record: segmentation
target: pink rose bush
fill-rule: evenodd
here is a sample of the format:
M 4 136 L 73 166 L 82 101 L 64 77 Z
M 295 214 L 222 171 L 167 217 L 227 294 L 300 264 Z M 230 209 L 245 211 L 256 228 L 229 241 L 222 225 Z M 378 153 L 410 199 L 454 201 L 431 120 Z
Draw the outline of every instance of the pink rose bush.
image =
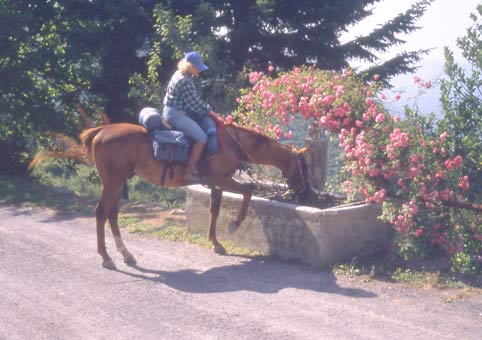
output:
M 407 109 L 404 117 L 392 116 L 382 105 L 386 97 L 382 94 L 378 75 L 374 76 L 372 83 L 364 83 L 348 69 L 342 73 L 324 71 L 311 67 L 300 67 L 274 77 L 272 67 L 267 75 L 259 72 L 252 73 L 249 78 L 252 85 L 239 99 L 239 108 L 234 114 L 234 120 L 277 138 L 292 136 L 290 125 L 297 114 L 308 120 L 315 120 L 337 138 L 344 155 L 345 163 L 339 175 L 344 179 L 342 187 L 349 199 L 363 199 L 367 203 L 377 203 L 383 207 L 382 219 L 393 225 L 396 231 L 393 248 L 405 256 L 449 256 L 454 263 L 462 256 L 470 256 L 475 259 L 482 257 L 482 215 L 478 210 L 464 209 L 473 205 L 468 199 L 473 179 L 465 172 L 463 155 L 454 154 L 450 146 L 451 137 L 449 132 L 438 133 L 432 118 Z M 432 84 L 417 78 L 416 82 L 427 89 Z M 482 265 L 479 260 L 479 266 L 474 268 L 480 272 Z

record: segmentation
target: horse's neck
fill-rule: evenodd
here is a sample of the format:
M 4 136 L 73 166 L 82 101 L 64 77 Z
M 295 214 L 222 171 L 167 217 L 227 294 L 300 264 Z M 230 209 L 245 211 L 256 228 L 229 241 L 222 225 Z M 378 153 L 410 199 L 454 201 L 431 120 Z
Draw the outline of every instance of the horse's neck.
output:
M 247 159 L 251 162 L 256 164 L 271 165 L 276 167 L 281 170 L 283 174 L 287 174 L 290 170 L 294 157 L 292 149 L 275 141 L 274 139 L 268 138 L 267 142 L 263 143 L 261 146 L 256 143 L 247 143 L 245 152 L 246 151 L 250 159 Z
M 261 152 L 261 158 L 260 156 L 262 162 L 266 162 L 266 164 L 273 165 L 277 167 L 282 170 L 290 163 L 293 156 L 293 152 L 288 148 L 280 144 L 276 143 L 271 143 L 267 148 L 267 152 Z

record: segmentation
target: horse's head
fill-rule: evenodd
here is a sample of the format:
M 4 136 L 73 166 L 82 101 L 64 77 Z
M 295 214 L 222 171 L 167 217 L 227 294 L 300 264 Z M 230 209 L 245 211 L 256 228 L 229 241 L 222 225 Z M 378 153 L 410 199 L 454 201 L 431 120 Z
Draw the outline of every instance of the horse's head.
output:
M 294 156 L 289 173 L 288 172 L 287 181 L 289 186 L 294 192 L 298 199 L 302 202 L 309 200 L 313 195 L 309 179 L 308 170 L 308 166 L 304 156 L 304 150 L 300 151 L 295 151 Z

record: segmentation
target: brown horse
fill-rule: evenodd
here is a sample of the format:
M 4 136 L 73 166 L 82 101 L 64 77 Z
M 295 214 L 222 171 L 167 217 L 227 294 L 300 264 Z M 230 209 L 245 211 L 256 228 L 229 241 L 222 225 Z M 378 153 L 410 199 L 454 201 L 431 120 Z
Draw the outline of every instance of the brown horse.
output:
M 95 163 L 102 185 L 101 197 L 95 209 L 98 253 L 102 256 L 104 267 L 112 269 L 116 266 L 106 251 L 104 224 L 108 218 L 115 241 L 117 250 L 121 252 L 127 264 L 135 264 L 136 260 L 123 243 L 118 225 L 118 211 L 123 185 L 135 174 L 149 182 L 159 185 L 163 179 L 164 163 L 153 158 L 152 145 L 148 132 L 142 126 L 120 123 L 87 129 L 81 133 L 82 147 L 62 154 L 53 153 L 36 156 L 32 164 L 33 166 L 45 158 L 67 157 L 88 163 Z M 256 164 L 272 165 L 280 169 L 284 178 L 300 200 L 305 200 L 312 194 L 307 175 L 307 167 L 303 154 L 304 150 L 297 150 L 289 146 L 281 144 L 267 136 L 233 124 L 224 126 L 220 135 L 221 151 L 206 162 L 203 169 L 205 179 L 203 183 L 211 188 L 210 217 L 208 236 L 216 253 L 225 253 L 225 249 L 216 239 L 216 222 L 220 209 L 223 190 L 243 194 L 243 201 L 236 220 L 231 222 L 229 229 L 233 233 L 245 218 L 254 188 L 254 184 L 243 184 L 235 181 L 232 177 L 243 161 Z M 165 176 L 163 185 L 171 188 L 193 184 L 183 181 L 183 165 L 175 165 L 171 176 Z

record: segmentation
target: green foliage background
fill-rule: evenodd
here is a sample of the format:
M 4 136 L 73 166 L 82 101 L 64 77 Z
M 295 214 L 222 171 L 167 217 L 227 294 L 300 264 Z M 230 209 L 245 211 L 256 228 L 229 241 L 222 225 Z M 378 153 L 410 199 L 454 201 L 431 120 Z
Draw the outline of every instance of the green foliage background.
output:
M 381 0 L 317 1 L 313 0 L 287 1 L 259 0 L 235 1 L 206 0 L 202 1 L 141 0 L 99 1 L 58 0 L 48 1 L 0 0 L 0 147 L 4 152 L 0 153 L 0 173 L 25 175 L 28 162 L 40 146 L 50 143 L 45 132 L 54 131 L 75 137 L 84 125 L 74 105 L 80 104 L 97 123 L 102 112 L 112 121 L 136 121 L 137 112 L 145 105 L 160 106 L 165 86 L 183 53 L 192 50 L 200 50 L 210 67 L 209 72 L 199 80 L 203 97 L 220 113 L 232 112 L 240 88 L 246 87 L 246 70 L 264 70 L 270 64 L 286 70 L 302 64 L 314 64 L 321 68 L 338 70 L 348 65 L 348 59 L 358 59 L 375 63 L 379 62 L 378 54 L 401 42 L 397 34 L 413 32 L 416 28 L 416 21 L 429 6 L 431 0 L 422 0 L 374 32 L 344 44 L 338 40 L 348 26 L 372 14 L 366 7 Z M 368 76 L 374 72 L 384 75 L 387 80 L 394 75 L 412 70 L 424 51 L 413 51 L 396 57 L 367 71 Z

